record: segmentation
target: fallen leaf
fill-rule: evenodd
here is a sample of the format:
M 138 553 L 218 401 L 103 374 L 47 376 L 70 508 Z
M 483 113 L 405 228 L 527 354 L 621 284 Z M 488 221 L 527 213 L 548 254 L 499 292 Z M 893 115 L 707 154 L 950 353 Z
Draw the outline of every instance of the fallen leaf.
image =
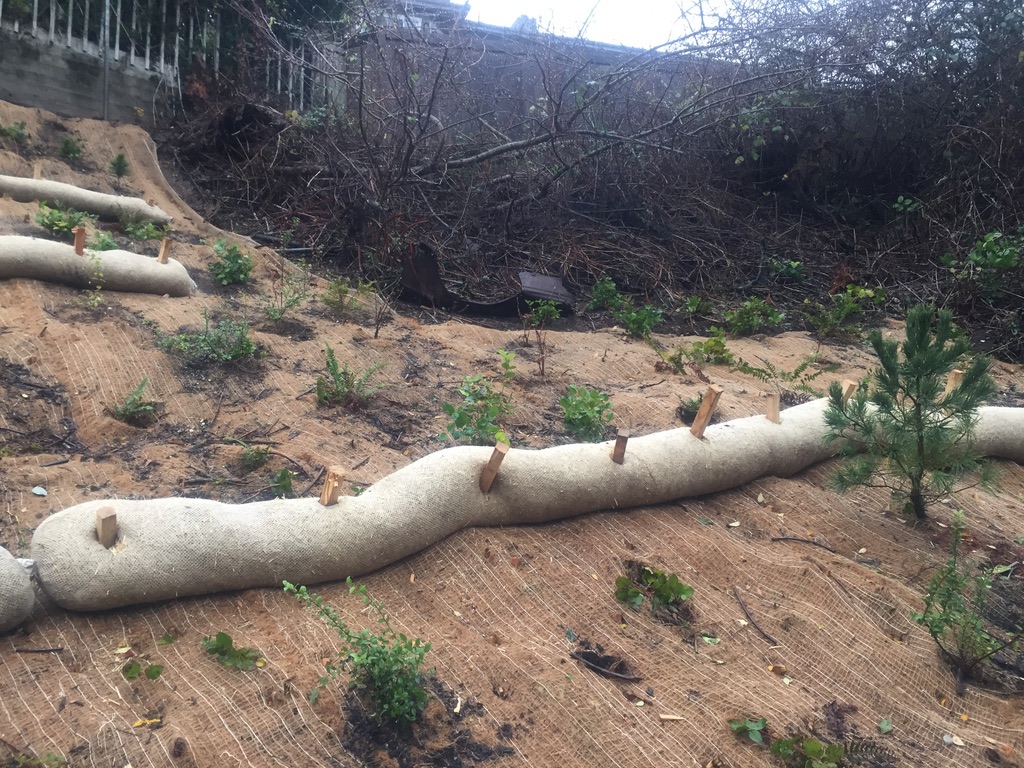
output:
M 154 718 L 150 719 L 140 719 L 135 722 L 132 727 L 142 727 L 157 724 L 161 722 L 161 718 Z
M 414 584 L 415 582 L 415 574 L 411 572 L 409 579 L 410 584 Z
M 952 737 L 952 743 L 957 746 L 965 746 L 965 741 L 958 736 L 954 735 Z
M 793 682 L 792 678 L 788 676 L 783 676 L 781 679 L 784 684 L 789 685 Z
M 739 521 L 734 521 L 729 523 L 727 527 L 733 528 L 741 526 Z
M 960 719 L 964 722 L 968 722 L 970 718 L 968 714 L 964 713 L 960 715 Z
M 865 547 L 863 547 L 858 550 L 858 554 L 864 554 L 867 552 L 867 548 Z
M 766 504 L 765 503 L 765 497 L 760 492 L 757 497 L 757 502 L 762 505 Z

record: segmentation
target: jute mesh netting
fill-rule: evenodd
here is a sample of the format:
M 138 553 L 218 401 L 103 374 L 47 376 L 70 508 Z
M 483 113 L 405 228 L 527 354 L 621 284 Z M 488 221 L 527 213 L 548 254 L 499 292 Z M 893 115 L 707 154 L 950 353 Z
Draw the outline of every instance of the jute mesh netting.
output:
M 765 716 L 773 733 L 829 733 L 830 713 L 843 712 L 845 739 L 869 738 L 906 766 L 978 766 L 991 748 L 1012 762 L 1024 736 L 1020 703 L 970 687 L 962 698 L 928 635 L 908 618 L 949 546 L 946 528 L 909 526 L 891 513 L 884 493 L 831 493 L 827 463 L 788 479 L 765 478 L 710 497 L 535 526 L 467 530 L 362 580 L 404 633 L 434 643 L 428 661 L 473 739 L 496 750 L 493 763 L 553 766 L 767 765 L 768 754 L 732 737 L 728 719 Z M 188 267 L 201 290 L 189 300 L 111 293 L 100 310 L 88 308 L 78 290 L 24 280 L 0 282 L 0 436 L 12 454 L 0 458 L 1 540 L 13 554 L 27 555 L 33 531 L 49 514 L 88 500 L 196 496 L 234 502 L 266 497 L 271 471 L 292 469 L 295 491 L 318 496 L 323 467 L 341 466 L 347 487 L 371 484 L 441 447 L 442 403 L 457 401 L 455 389 L 467 373 L 498 373 L 498 348 L 517 351 L 520 375 L 509 391 L 517 408 L 508 426 L 517 447 L 538 448 L 567 441 L 556 400 L 570 382 L 598 387 L 612 396 L 617 424 L 641 435 L 677 427 L 676 407 L 707 387 L 694 377 L 656 371 L 652 350 L 611 330 L 550 333 L 546 380 L 536 377 L 536 351 L 513 326 L 480 327 L 423 313 L 384 324 L 377 339 L 366 307 L 338 320 L 316 302 L 297 309 L 291 325 L 270 325 L 259 309 L 281 264 L 268 251 L 258 251 L 252 287 L 220 292 L 206 274 L 214 239 L 246 242 L 206 225 L 168 188 L 142 131 L 87 121 L 62 121 L 85 137 L 85 165 L 75 170 L 41 150 L 43 177 L 112 193 L 108 159 L 123 150 L 133 170 L 125 185 L 175 215 L 174 257 Z M 359 765 L 344 746 L 343 689 L 331 688 L 311 705 L 306 697 L 339 644 L 332 632 L 279 590 L 259 589 L 85 615 L 42 604 L 23 626 L 0 641 L 0 756 L 63 754 L 71 766 Z M 186 369 L 156 347 L 154 335 L 202 325 L 204 308 L 217 317 L 247 317 L 267 354 L 261 363 L 232 370 Z M 631 560 L 676 573 L 695 589 L 691 627 L 669 627 L 614 600 L 614 583 Z M 1012 559 L 1011 543 L 1022 531 L 1021 468 L 1004 463 L 1001 496 L 962 494 L 977 555 Z M 309 389 L 323 371 L 325 342 L 356 372 L 384 362 L 379 381 L 390 386 L 360 411 L 318 408 Z M 801 333 L 728 343 L 735 354 L 791 370 L 818 347 Z M 723 420 L 763 413 L 762 383 L 715 366 L 708 375 L 725 389 L 719 409 Z M 201 650 L 201 640 L 221 630 L 263 654 L 266 666 L 247 672 L 222 668 Z M 144 431 L 118 423 L 107 412 L 147 376 L 149 398 L 164 403 L 159 424 Z M 622 659 L 636 681 L 603 678 L 571 657 L 583 639 Z M 813 383 L 863 376 L 872 361 L 862 348 L 821 349 L 839 367 Z M 41 147 L 55 130 L 52 116 L 0 104 L 0 124 L 24 120 Z M 2 200 L 0 234 L 32 235 L 35 206 Z M 342 584 L 316 587 L 354 627 L 373 623 Z M 128 645 L 165 668 L 159 679 L 126 681 L 120 672 Z M 241 447 L 227 437 L 275 448 L 268 466 L 248 475 L 240 467 Z M 0 173 L 32 176 L 32 159 L 0 151 Z M 933 517 L 947 525 L 952 509 L 939 504 Z M 878 735 L 877 722 L 892 717 L 894 733 Z M 1018 372 L 1002 365 L 996 371 L 1004 385 Z M 771 537 L 811 538 L 824 547 Z M 231 552 L 209 568 L 230 567 Z M 669 348 L 683 340 L 660 337 Z

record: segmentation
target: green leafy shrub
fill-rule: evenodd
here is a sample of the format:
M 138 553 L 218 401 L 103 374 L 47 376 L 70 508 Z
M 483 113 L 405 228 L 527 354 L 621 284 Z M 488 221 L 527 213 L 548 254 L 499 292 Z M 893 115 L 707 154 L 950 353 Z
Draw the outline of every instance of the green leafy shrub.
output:
M 793 260 L 782 260 L 784 261 L 771 260 L 769 266 L 771 275 L 779 280 L 791 282 L 803 282 L 806 278 L 804 265 L 801 261 Z
M 497 441 L 509 443 L 509 439 L 501 424 L 514 410 L 506 389 L 516 375 L 516 368 L 514 364 L 515 354 L 499 348 L 498 352 L 502 359 L 502 376 L 499 389 L 495 390 L 491 381 L 478 374 L 466 376 L 458 390 L 464 401 L 458 405 L 446 403 L 441 407 L 450 420 L 444 432 L 437 437 L 440 441 L 451 439 L 455 441 L 468 440 L 475 445 L 492 445 Z
M 129 164 L 124 153 L 120 153 L 112 159 L 110 166 L 110 170 L 119 181 L 129 173 Z
M 285 467 L 271 474 L 271 488 L 277 498 L 290 498 L 293 494 L 293 481 L 294 473 Z
M 723 313 L 730 334 L 734 336 L 744 336 L 753 334 L 765 328 L 774 327 L 783 321 L 784 315 L 764 300 L 756 297 L 750 297 L 743 302 L 734 310 L 728 310 Z
M 1005 294 L 1007 285 L 1007 272 L 1018 269 L 1022 263 L 1021 257 L 1024 252 L 1024 226 L 1021 226 L 1016 234 L 1005 233 L 997 231 L 989 232 L 976 242 L 964 260 L 958 260 L 950 254 L 944 254 L 942 260 L 956 280 L 969 282 L 982 297 L 988 300 L 997 299 Z
M 201 643 L 202 649 L 211 655 L 215 656 L 218 663 L 226 667 L 246 671 L 258 666 L 262 666 L 259 652 L 252 648 L 246 647 L 236 647 L 231 636 L 224 632 L 218 632 L 214 637 L 206 636 Z
M 330 605 L 326 604 L 320 596 L 308 592 L 306 587 L 283 582 L 284 590 L 307 607 L 315 609 L 320 617 L 337 632 L 343 644 L 336 661 L 328 663 L 316 689 L 310 692 L 310 701 L 315 702 L 320 690 L 344 672 L 351 676 L 351 686 L 363 688 L 369 696 L 378 719 L 406 723 L 416 722 L 425 707 L 428 699 L 423 678 L 433 670 L 424 670 L 424 660 L 432 645 L 417 638 L 409 638 L 393 629 L 389 615 L 381 602 L 370 597 L 364 585 L 356 585 L 348 578 L 349 593 L 359 597 L 364 605 L 370 608 L 378 626 L 377 633 L 365 628 L 358 632 L 351 629 Z
M 359 375 L 339 364 L 333 349 L 328 343 L 326 347 L 326 366 L 329 378 L 322 376 L 316 380 L 316 395 L 318 404 L 327 406 L 340 405 L 349 408 L 356 408 L 362 405 L 384 386 L 370 386 L 369 381 L 385 364 L 377 363 Z
M 636 306 L 628 297 L 623 299 L 617 308 L 611 312 L 616 321 L 621 323 L 629 336 L 639 339 L 648 339 L 654 329 L 663 319 L 662 311 L 650 305 Z
M 547 339 L 546 330 L 551 323 L 560 318 L 561 314 L 557 303 L 552 300 L 528 300 L 527 304 L 530 309 L 529 313 L 523 316 L 523 323 L 534 331 L 538 347 L 538 354 L 537 361 L 541 378 L 544 378 L 545 374 L 547 351 Z
M 752 742 L 759 745 L 764 743 L 764 737 L 763 733 L 767 725 L 766 718 L 762 717 L 755 720 L 745 718 L 741 719 L 733 719 L 728 721 L 730 729 L 736 735 L 741 737 L 745 736 Z
M 271 448 L 270 446 L 255 446 L 236 438 L 226 438 L 226 442 L 237 444 L 242 448 L 242 456 L 240 462 L 242 469 L 248 473 L 263 466 L 268 462 Z
M 814 737 L 797 736 L 784 739 L 776 739 L 771 742 L 769 750 L 772 755 L 782 760 L 784 765 L 790 768 L 836 768 L 840 765 L 846 765 L 843 761 L 847 753 L 843 744 L 826 744 Z
M 862 335 L 860 328 L 850 323 L 851 319 L 860 315 L 871 307 L 877 307 L 884 303 L 887 297 L 884 289 L 880 287 L 872 289 L 850 284 L 844 291 L 829 296 L 830 305 L 826 306 L 820 302 L 804 299 L 804 317 L 816 335 L 822 338 L 843 337 L 858 338 Z
M 996 389 L 989 374 L 990 360 L 976 356 L 965 367 L 961 383 L 948 392 L 943 392 L 948 374 L 968 357 L 970 344 L 954 325 L 951 313 L 920 305 L 907 312 L 906 339 L 901 346 L 895 340 L 886 340 L 877 328 L 868 337 L 881 366 L 872 373 L 870 390 L 866 381 L 845 404 L 840 384 L 833 383 L 825 416 L 829 442 L 839 441 L 844 464 L 833 480 L 839 491 L 858 485 L 875 485 L 889 488 L 896 499 L 907 501 L 904 510 L 923 520 L 928 503 L 951 492 L 957 479 L 986 467 L 972 446 L 977 409 Z M 983 470 L 980 481 L 985 484 L 991 477 Z
M 115 419 L 134 426 L 143 427 L 148 426 L 156 421 L 156 410 L 160 403 L 144 399 L 144 393 L 148 383 L 148 377 L 144 377 L 136 388 L 127 396 L 121 404 L 113 406 L 110 411 Z
M 225 240 L 221 239 L 212 247 L 218 259 L 210 264 L 209 271 L 217 283 L 223 286 L 245 283 L 249 278 L 253 265 L 251 257 L 246 253 L 241 251 L 236 244 L 228 244 Z
M 26 141 L 28 137 L 27 130 L 27 126 L 25 122 L 16 122 L 9 126 L 0 126 L 0 135 L 12 139 L 18 143 L 22 143 Z
M 597 442 L 603 438 L 607 427 L 612 421 L 614 417 L 609 396 L 598 390 L 569 384 L 568 394 L 560 398 L 559 402 L 563 410 L 563 422 L 569 431 L 584 442 Z
M 705 316 L 710 314 L 713 310 L 713 303 L 708 299 L 699 295 L 695 295 L 687 298 L 683 305 L 683 308 L 687 314 L 695 316 Z
M 70 241 L 74 239 L 72 230 L 88 222 L 95 222 L 95 217 L 71 208 L 65 208 L 56 204 L 52 208 L 41 201 L 34 220 L 52 236 L 61 240 Z
M 696 363 L 700 363 L 724 365 L 732 365 L 735 359 L 732 353 L 728 350 L 724 333 L 713 325 L 709 331 L 713 334 L 704 341 L 692 342 L 689 347 L 680 347 L 668 357 L 678 359 L 681 367 L 681 359 L 684 357 Z
M 268 318 L 273 322 L 279 322 L 284 319 L 287 312 L 305 302 L 310 297 L 310 278 L 303 268 L 302 274 L 277 275 L 271 282 L 271 293 L 265 297 L 264 310 Z
M 609 310 L 614 310 L 618 308 L 623 300 L 614 281 L 610 278 L 606 277 L 602 277 L 595 285 L 592 292 L 592 296 L 587 308 L 594 311 Z
M 86 245 L 87 249 L 95 251 L 106 251 L 113 250 L 118 248 L 118 244 L 114 238 L 107 232 L 100 230 L 93 233 L 88 239 Z
M 59 149 L 59 156 L 66 161 L 71 162 L 80 159 L 84 149 L 85 144 L 84 140 L 81 136 L 65 137 L 61 143 Z
M 182 358 L 187 364 L 197 367 L 226 363 L 232 363 L 254 358 L 259 354 L 259 348 L 250 336 L 250 326 L 246 322 L 227 319 L 218 321 L 215 325 L 211 326 L 208 314 L 204 311 L 204 328 L 198 332 L 187 332 L 166 336 L 158 336 L 157 345 L 163 350 Z
M 965 528 L 963 511 L 956 511 L 950 527 L 952 536 L 951 553 L 944 567 L 935 574 L 925 595 L 923 612 L 913 614 L 913 620 L 925 627 L 956 671 L 959 690 L 961 694 L 964 681 L 976 677 L 981 667 L 998 653 L 1010 648 L 1017 649 L 1024 636 L 1024 630 L 998 636 L 989 633 L 983 618 L 992 583 L 990 575 L 976 573 L 962 550 Z
M 617 599 L 630 605 L 635 609 L 639 609 L 646 597 L 650 598 L 653 611 L 677 611 L 684 601 L 693 596 L 695 590 L 690 586 L 681 582 L 675 573 L 667 574 L 662 570 L 638 563 L 627 563 L 627 570 L 633 575 L 624 575 L 617 578 L 615 584 L 615 595 Z
M 152 222 L 147 220 L 142 220 L 136 217 L 125 215 L 120 219 L 120 227 L 125 236 L 134 241 L 141 241 L 162 239 L 166 233 L 166 229 L 158 226 Z

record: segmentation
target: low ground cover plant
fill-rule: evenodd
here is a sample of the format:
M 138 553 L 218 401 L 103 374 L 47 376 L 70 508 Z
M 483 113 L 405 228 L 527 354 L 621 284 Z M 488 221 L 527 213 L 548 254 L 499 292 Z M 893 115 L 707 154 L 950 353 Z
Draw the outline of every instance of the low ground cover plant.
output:
M 219 632 L 214 636 L 206 636 L 201 642 L 202 649 L 214 657 L 217 662 L 223 666 L 244 671 L 250 670 L 258 666 L 262 666 L 260 653 L 252 647 L 236 647 L 231 636 L 224 632 Z
M 753 296 L 742 302 L 736 309 L 724 311 L 723 315 L 730 334 L 734 336 L 745 336 L 753 334 L 763 329 L 771 328 L 781 323 L 785 315 L 762 299 Z
M 74 239 L 73 229 L 87 223 L 95 223 L 95 217 L 71 208 L 64 207 L 58 204 L 48 205 L 44 202 L 40 202 L 38 211 L 35 217 L 35 221 L 54 238 L 68 242 Z
M 603 277 L 595 284 L 588 310 L 609 310 L 616 321 L 622 324 L 628 335 L 638 339 L 648 339 L 654 329 L 663 319 L 662 311 L 650 305 L 636 306 L 630 297 L 625 297 L 620 294 L 615 283 L 611 278 Z
M 990 360 L 983 356 L 970 357 L 970 343 L 954 325 L 951 312 L 920 304 L 907 313 L 905 342 L 885 339 L 877 328 L 869 336 L 869 342 L 881 364 L 846 403 L 840 385 L 834 382 L 829 392 L 829 404 L 825 415 L 828 442 L 838 442 L 843 464 L 833 479 L 837 489 L 844 490 L 860 485 L 890 488 L 895 499 L 905 503 L 903 511 L 923 520 L 927 515 L 927 504 L 950 493 L 958 479 L 977 472 L 979 484 L 988 485 L 992 479 L 990 464 L 983 462 L 972 446 L 977 410 L 996 390 L 989 372 Z M 959 365 L 964 371 L 959 385 L 944 391 L 948 376 Z
M 204 328 L 196 332 L 184 332 L 172 335 L 158 335 L 157 344 L 161 349 L 181 358 L 187 364 L 195 367 L 238 362 L 255 358 L 259 353 L 259 347 L 250 336 L 250 326 L 243 320 L 222 319 L 212 325 L 208 313 L 204 312 Z
M 507 389 L 516 376 L 515 353 L 500 349 L 502 376 L 497 384 L 480 374 L 466 376 L 457 391 L 464 398 L 460 404 L 446 403 L 441 407 L 450 420 L 444 432 L 438 436 L 438 440 L 468 441 L 476 445 L 492 445 L 497 441 L 510 443 L 502 424 L 514 411 Z
M 319 376 L 315 385 L 317 402 L 321 405 L 328 406 L 340 405 L 347 408 L 357 408 L 365 404 L 374 394 L 382 389 L 383 385 L 374 386 L 369 383 L 372 377 L 384 367 L 384 363 L 377 363 L 362 373 L 355 373 L 346 366 L 339 364 L 333 348 L 327 343 L 326 348 L 326 365 L 328 376 Z
M 631 561 L 626 563 L 626 573 L 615 580 L 615 598 L 628 605 L 634 610 L 639 610 L 645 600 L 649 600 L 652 613 L 655 617 L 673 624 L 686 624 L 692 619 L 692 612 L 686 602 L 694 595 L 694 589 L 680 580 L 676 574 Z
M 880 307 L 888 296 L 883 288 L 870 288 L 849 284 L 843 291 L 828 295 L 828 305 L 805 298 L 803 315 L 807 323 L 816 335 L 821 338 L 860 338 L 862 334 L 860 327 L 853 321 L 860 318 L 869 309 Z
M 144 399 L 144 392 L 148 385 L 148 377 L 144 377 L 139 384 L 120 404 L 113 406 L 108 410 L 115 419 L 134 426 L 141 427 L 149 426 L 156 421 L 157 409 L 161 403 Z
M 121 217 L 119 224 L 122 233 L 131 240 L 136 241 L 154 240 L 161 239 L 165 236 L 167 229 L 147 220 L 142 220 L 136 216 L 125 215 Z
M 568 430 L 579 439 L 585 442 L 596 442 L 601 440 L 614 417 L 609 396 L 599 390 L 569 384 L 567 394 L 559 399 L 559 403 L 563 411 L 563 422 Z
M 12 139 L 18 143 L 26 141 L 28 137 L 27 130 L 27 124 L 24 122 L 16 122 L 8 126 L 0 126 L 0 135 Z
M 229 244 L 222 239 L 216 242 L 213 249 L 217 259 L 209 265 L 209 270 L 215 281 L 220 285 L 225 286 L 244 283 L 248 280 L 253 267 L 252 259 L 248 254 L 240 250 L 236 244 Z
M 350 594 L 358 597 L 374 617 L 378 630 L 364 629 L 357 632 L 347 625 L 338 613 L 318 595 L 308 592 L 306 587 L 283 582 L 285 592 L 300 601 L 304 606 L 315 610 L 320 618 L 337 632 L 343 645 L 335 660 L 325 664 L 325 674 L 309 695 L 310 702 L 315 702 L 321 690 L 342 674 L 350 675 L 350 686 L 365 690 L 374 706 L 375 715 L 380 719 L 407 725 L 417 720 L 425 707 L 428 697 L 424 685 L 425 677 L 434 671 L 425 669 L 425 658 L 432 645 L 395 631 L 383 603 L 369 596 L 365 586 L 354 584 L 350 576 L 346 581 Z

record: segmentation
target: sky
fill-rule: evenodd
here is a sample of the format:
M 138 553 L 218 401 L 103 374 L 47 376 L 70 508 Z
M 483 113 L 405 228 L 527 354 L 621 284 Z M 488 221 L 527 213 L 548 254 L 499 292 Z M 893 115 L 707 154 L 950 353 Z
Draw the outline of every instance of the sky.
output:
M 592 40 L 643 48 L 654 47 L 684 34 L 686 30 L 680 18 L 680 0 L 468 0 L 470 7 L 468 19 L 508 27 L 522 14 L 537 19 L 539 29 L 575 37 L 585 25 L 584 37 Z

